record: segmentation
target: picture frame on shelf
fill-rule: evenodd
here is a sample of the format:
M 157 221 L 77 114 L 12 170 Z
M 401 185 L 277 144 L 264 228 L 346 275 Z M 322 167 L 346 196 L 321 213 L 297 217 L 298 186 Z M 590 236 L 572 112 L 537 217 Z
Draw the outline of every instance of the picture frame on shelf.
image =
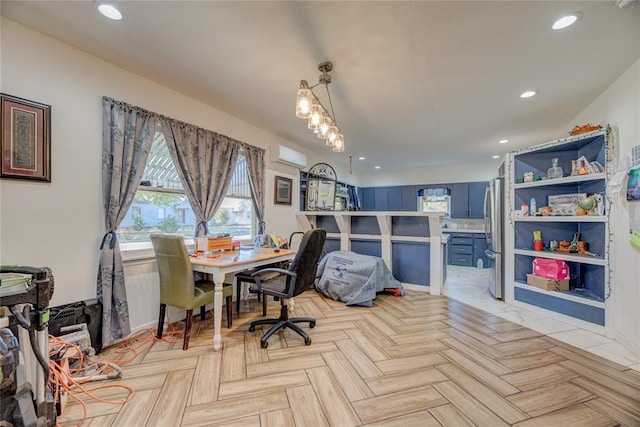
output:
M 3 154 L 0 175 L 1 179 L 31 180 L 36 181 L 51 182 L 51 141 L 50 137 L 51 115 L 51 106 L 6 94 L 0 92 L 0 100 L 1 108 L 0 117 L 2 124 L 1 145 Z
M 292 179 L 279 176 L 275 176 L 274 187 L 274 204 L 279 205 L 292 205 L 292 187 L 293 183 Z

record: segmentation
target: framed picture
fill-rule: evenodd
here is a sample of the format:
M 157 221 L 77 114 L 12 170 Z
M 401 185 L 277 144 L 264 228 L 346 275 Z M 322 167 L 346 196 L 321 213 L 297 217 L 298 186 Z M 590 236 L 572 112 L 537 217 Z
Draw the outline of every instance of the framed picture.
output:
M 1 133 L 2 161 L 0 178 L 7 179 L 21 179 L 51 182 L 51 157 L 50 120 L 51 106 L 0 93 L 1 111 Z
M 292 179 L 282 177 L 278 176 L 275 176 L 275 180 L 274 203 L 281 205 L 292 205 Z

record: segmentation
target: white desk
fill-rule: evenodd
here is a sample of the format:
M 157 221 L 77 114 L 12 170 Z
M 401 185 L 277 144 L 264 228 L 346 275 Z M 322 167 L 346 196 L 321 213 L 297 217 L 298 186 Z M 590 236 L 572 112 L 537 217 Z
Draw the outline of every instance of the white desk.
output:
M 229 273 L 235 273 L 245 269 L 258 267 L 277 262 L 290 260 L 294 258 L 296 251 L 285 249 L 275 252 L 273 248 L 256 248 L 244 250 L 225 252 L 220 253 L 208 258 L 203 255 L 196 257 L 191 257 L 191 261 L 193 270 L 204 273 L 211 274 L 215 285 L 214 312 L 214 329 L 213 346 L 216 351 L 220 349 L 221 345 L 221 336 L 220 331 L 221 327 L 222 293 L 222 288 L 224 283 L 225 275 Z

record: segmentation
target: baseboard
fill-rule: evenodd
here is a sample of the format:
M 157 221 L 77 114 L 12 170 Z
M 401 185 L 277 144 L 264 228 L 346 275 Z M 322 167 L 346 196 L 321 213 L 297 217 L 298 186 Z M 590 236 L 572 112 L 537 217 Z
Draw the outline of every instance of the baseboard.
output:
M 409 284 L 402 283 L 402 285 L 403 289 L 408 290 L 416 291 L 420 292 L 429 293 L 430 289 L 430 287 L 421 285 Z

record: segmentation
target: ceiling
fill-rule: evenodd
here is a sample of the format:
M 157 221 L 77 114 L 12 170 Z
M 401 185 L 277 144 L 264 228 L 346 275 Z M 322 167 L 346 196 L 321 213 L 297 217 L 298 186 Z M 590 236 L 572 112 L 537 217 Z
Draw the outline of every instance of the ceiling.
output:
M 564 136 L 567 124 L 640 57 L 640 2 L 629 8 L 620 8 L 612 1 L 469 1 L 418 2 L 400 1 L 299 1 L 113 1 L 125 17 L 120 21 L 110 21 L 98 14 L 95 1 L 1 1 L 0 10 L 4 16 L 219 109 L 343 165 L 353 156 L 355 172 L 368 171 L 378 164 L 385 171 L 409 167 L 493 162 L 492 156 Z M 329 86 L 336 119 L 345 136 L 346 152 L 334 153 L 306 127 L 306 122 L 295 117 L 295 95 L 302 78 L 315 85 L 320 73 L 316 66 L 325 59 L 334 62 L 333 81 Z M 585 16 L 573 26 L 557 32 L 550 25 L 566 12 L 581 11 Z M 521 100 L 518 95 L 529 88 L 540 92 L 535 97 Z M 318 86 L 317 95 L 328 108 L 326 90 Z M 497 144 L 500 139 L 510 139 L 508 144 Z

